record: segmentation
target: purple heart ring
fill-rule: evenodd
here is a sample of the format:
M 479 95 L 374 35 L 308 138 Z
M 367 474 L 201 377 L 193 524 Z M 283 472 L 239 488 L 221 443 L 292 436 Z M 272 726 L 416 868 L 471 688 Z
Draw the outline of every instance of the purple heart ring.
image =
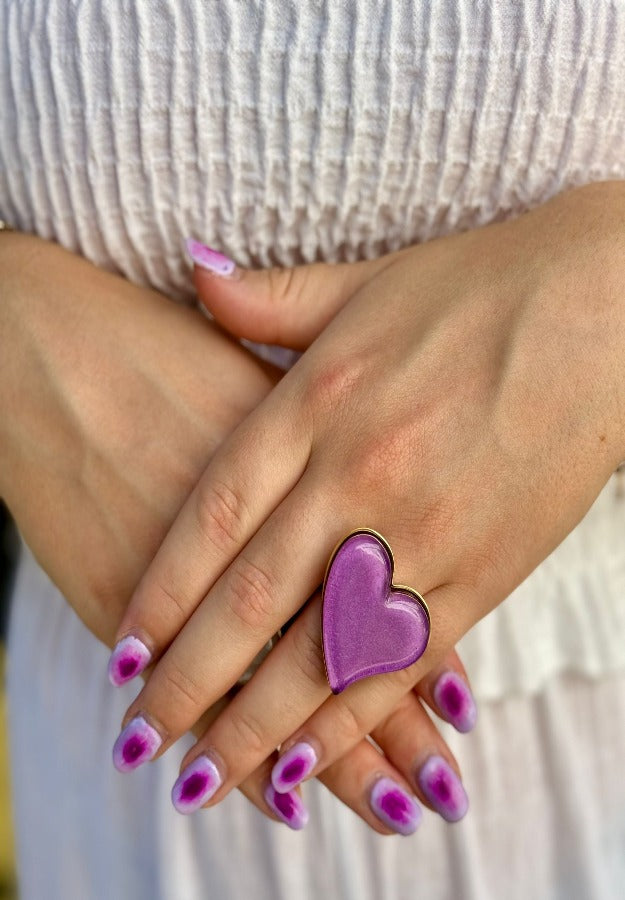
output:
M 410 587 L 393 584 L 393 556 L 390 546 L 382 536 L 371 529 L 361 528 L 350 533 L 337 545 L 330 558 L 324 578 L 322 601 L 322 631 L 324 660 L 328 680 L 333 693 L 339 693 L 352 683 L 367 676 L 392 672 L 411 666 L 426 650 L 430 633 L 430 617 L 426 603 L 419 593 Z

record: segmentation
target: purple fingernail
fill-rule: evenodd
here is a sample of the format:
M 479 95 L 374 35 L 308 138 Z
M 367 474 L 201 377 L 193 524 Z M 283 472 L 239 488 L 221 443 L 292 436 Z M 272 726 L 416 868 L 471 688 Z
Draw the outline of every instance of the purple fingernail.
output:
M 459 731 L 465 733 L 470 731 L 475 725 L 477 718 L 477 708 L 472 694 L 466 682 L 455 671 L 449 671 L 442 674 L 438 679 L 433 690 L 434 699 L 443 717 Z
M 313 747 L 305 742 L 299 742 L 284 753 L 275 764 L 271 773 L 272 786 L 280 793 L 285 793 L 299 784 L 313 769 L 317 762 L 317 756 Z
M 113 763 L 118 771 L 125 772 L 135 769 L 144 762 L 152 759 L 162 743 L 162 738 L 154 728 L 148 724 L 143 717 L 139 716 L 131 720 L 118 737 L 113 748 Z
M 303 802 L 297 792 L 293 790 L 283 793 L 277 792 L 270 782 L 266 786 L 264 793 L 265 800 L 270 808 L 291 828 L 295 830 L 301 829 L 308 823 L 309 813 Z
M 192 238 L 187 238 L 185 244 L 189 255 L 194 263 L 202 268 L 222 277 L 232 277 L 236 269 L 236 264 L 232 259 Z
M 403 835 L 409 835 L 415 832 L 422 820 L 422 811 L 413 798 L 394 781 L 387 777 L 382 777 L 375 782 L 370 795 L 370 806 L 377 817 L 391 829 Z
M 437 755 L 429 756 L 418 772 L 418 782 L 424 794 L 444 819 L 450 822 L 455 822 L 461 819 L 466 813 L 468 809 L 468 798 L 461 781 L 445 759 Z
M 151 658 L 151 654 L 145 643 L 130 634 L 118 642 L 114 648 L 109 659 L 108 668 L 108 676 L 111 683 L 115 686 L 120 686 L 133 678 L 145 669 Z
M 177 811 L 184 814 L 192 813 L 201 807 L 216 791 L 222 782 L 219 771 L 213 761 L 205 755 L 201 755 L 188 765 L 180 775 L 173 786 L 171 794 L 172 802 Z

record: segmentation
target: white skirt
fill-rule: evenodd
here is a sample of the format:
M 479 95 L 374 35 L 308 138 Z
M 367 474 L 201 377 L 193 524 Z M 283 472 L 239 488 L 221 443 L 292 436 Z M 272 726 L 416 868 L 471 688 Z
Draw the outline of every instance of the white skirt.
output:
M 306 830 L 297 833 L 266 818 L 236 791 L 217 807 L 183 818 L 170 806 L 169 793 L 190 738 L 170 750 L 163 758 L 127 776 L 116 772 L 111 763 L 111 748 L 125 710 L 137 690 L 134 684 L 113 691 L 106 678 L 107 649 L 89 634 L 24 546 L 10 620 L 8 686 L 13 787 L 21 900 L 213 900 L 405 900 L 416 898 L 448 900 L 557 900 L 617 900 L 625 884 L 625 669 L 608 651 L 601 671 L 591 649 L 600 646 L 607 622 L 619 625 L 608 594 L 605 622 L 595 622 L 597 634 L 579 646 L 577 671 L 563 671 L 562 660 L 543 659 L 539 685 L 520 680 L 512 690 L 523 644 L 509 618 L 535 590 L 549 564 L 566 572 L 562 557 L 575 548 L 576 532 L 509 599 L 462 641 L 480 707 L 479 723 L 471 735 L 459 735 L 446 725 L 442 730 L 460 763 L 471 805 L 465 820 L 452 826 L 428 811 L 418 832 L 409 838 L 378 836 L 315 780 L 304 787 L 311 816 Z M 608 487 L 578 531 L 590 525 L 608 496 Z M 562 626 L 566 650 L 576 629 Z M 625 633 L 610 635 L 615 640 L 623 647 Z M 582 585 L 592 591 L 593 579 L 585 578 Z

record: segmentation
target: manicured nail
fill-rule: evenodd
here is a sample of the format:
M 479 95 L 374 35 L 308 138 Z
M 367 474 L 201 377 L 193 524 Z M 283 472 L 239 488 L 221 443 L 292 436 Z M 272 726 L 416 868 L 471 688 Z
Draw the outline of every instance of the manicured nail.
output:
M 403 835 L 409 835 L 415 832 L 422 820 L 422 811 L 414 799 L 394 781 L 386 776 L 377 780 L 373 786 L 370 796 L 370 806 L 375 815 L 386 825 L 393 830 Z
M 216 791 L 222 782 L 219 771 L 213 761 L 205 755 L 201 755 L 188 765 L 179 776 L 172 789 L 171 796 L 173 805 L 180 813 L 189 814 L 200 808 Z
M 299 742 L 293 746 L 282 755 L 275 764 L 271 773 L 272 784 L 276 791 L 284 793 L 297 786 L 313 769 L 317 762 L 317 756 L 313 747 L 305 742 Z
M 120 686 L 133 678 L 145 669 L 151 658 L 151 654 L 145 643 L 130 634 L 118 642 L 111 653 L 108 665 L 108 676 L 111 683 L 115 686 Z
M 468 809 L 468 798 L 461 781 L 445 759 L 437 755 L 431 755 L 418 771 L 417 779 L 420 787 L 424 794 L 444 819 L 450 822 L 455 822 L 461 819 L 466 813 Z
M 148 724 L 143 717 L 139 716 L 131 720 L 118 737 L 113 748 L 113 763 L 120 772 L 125 772 L 135 769 L 144 762 L 152 759 L 162 742 L 162 738 L 154 728 Z
M 309 813 L 303 802 L 297 792 L 293 790 L 283 793 L 277 792 L 270 781 L 266 787 L 264 793 L 265 801 L 273 812 L 292 829 L 297 830 L 301 829 L 308 823 Z
M 185 244 L 189 255 L 194 263 L 202 268 L 222 277 L 231 278 L 235 273 L 236 269 L 236 265 L 233 260 L 221 253 L 191 238 L 187 238 Z
M 434 699 L 443 717 L 459 731 L 465 733 L 471 730 L 475 725 L 477 718 L 477 708 L 472 694 L 464 679 L 454 671 L 449 671 L 442 674 L 438 679 L 433 690 Z

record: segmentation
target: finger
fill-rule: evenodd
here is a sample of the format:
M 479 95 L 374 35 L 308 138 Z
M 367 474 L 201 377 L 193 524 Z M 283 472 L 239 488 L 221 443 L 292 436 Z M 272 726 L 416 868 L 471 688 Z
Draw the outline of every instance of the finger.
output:
M 372 260 L 338 264 L 316 263 L 289 268 L 278 267 L 259 270 L 245 269 L 196 241 L 188 239 L 187 249 L 195 265 L 194 280 L 199 299 L 222 326 L 239 337 L 301 350 L 306 349 L 356 291 L 391 264 L 401 251 Z
M 318 592 L 251 678 L 187 754 L 182 763 L 183 770 L 200 753 L 219 761 L 223 777 L 222 798 L 227 791 L 240 784 L 288 735 L 316 710 L 330 694 L 330 688 L 325 674 L 319 624 L 321 599 Z
M 281 742 L 281 755 L 272 773 L 273 784 L 279 789 L 290 789 L 306 778 L 316 776 L 346 753 L 377 726 L 397 705 L 405 694 L 413 689 L 433 666 L 440 666 L 450 647 L 467 628 L 466 617 L 468 608 L 466 587 L 454 585 L 445 585 L 424 594 L 432 616 L 432 632 L 428 648 L 422 657 L 410 667 L 393 673 L 366 678 L 351 685 L 340 694 L 329 696 L 315 712 L 298 728 Z M 295 763 L 291 776 L 287 778 L 287 770 L 291 763 Z M 270 667 L 270 656 L 263 665 Z M 296 622 L 287 635 L 296 627 Z M 443 674 L 448 671 L 443 665 Z
M 299 790 L 293 790 L 285 794 L 278 794 L 271 785 L 270 772 L 276 756 L 274 752 L 238 787 L 244 796 L 269 818 L 283 822 L 293 829 L 298 830 L 304 827 L 308 820 L 308 811 L 303 801 Z M 217 792 L 222 782 L 220 767 L 214 760 L 198 755 L 187 772 L 175 782 L 171 792 L 171 799 L 174 806 L 180 813 L 187 815 L 209 805 L 209 801 Z M 192 730 L 196 735 L 204 732 L 209 725 L 230 702 L 229 698 L 221 698 L 197 723 Z
M 319 780 L 376 831 L 382 834 L 401 834 L 407 836 L 415 832 L 421 823 L 422 811 L 415 799 L 410 784 L 394 766 L 368 740 L 362 740 L 349 752 L 319 775 Z
M 468 811 L 468 798 L 463 786 L 459 767 L 456 760 L 418 699 L 414 692 L 408 692 L 390 715 L 373 731 L 371 735 L 386 756 L 415 790 L 420 799 L 449 822 L 459 821 Z
M 320 771 L 341 755 L 340 747 L 346 751 L 369 732 L 359 724 L 364 720 L 375 724 L 398 702 L 395 693 L 398 684 L 402 695 L 412 687 L 418 676 L 413 673 L 406 685 L 407 670 L 369 680 L 357 703 L 348 698 L 349 690 L 333 701 L 333 722 L 322 716 L 322 729 L 316 733 L 314 714 L 330 695 L 321 646 L 321 599 L 317 593 L 249 681 L 183 760 L 183 766 L 188 765 L 198 753 L 220 760 L 224 777 L 222 796 L 242 781 L 295 729 L 298 736 L 288 741 L 289 749 L 274 769 L 273 783 L 277 790 L 287 790 L 314 772 Z M 128 718 L 147 708 L 154 718 L 154 703 L 150 698 L 150 682 L 127 714 Z M 168 709 L 156 707 L 159 723 L 167 716 L 169 744 L 178 735 L 171 730 L 172 714 Z M 178 717 L 183 702 L 168 698 L 167 703 Z M 214 687 L 221 674 L 217 673 L 208 683 Z M 157 702 L 161 701 L 162 687 L 157 685 Z M 193 638 L 200 636 L 200 629 L 193 629 Z M 376 718 L 368 711 L 371 706 L 376 710 Z M 301 724 L 312 718 L 312 726 Z M 385 699 L 390 693 L 391 701 Z
M 232 561 L 298 481 L 307 463 L 310 445 L 307 425 L 291 410 L 279 384 L 269 396 L 235 431 L 216 453 L 179 514 L 137 587 L 117 631 L 116 644 L 109 661 L 109 677 L 113 684 L 122 684 L 141 672 L 151 662 L 158 658 Z M 258 572 L 254 576 L 247 574 L 255 579 L 258 593 L 261 589 Z M 273 422 L 271 430 L 265 427 L 267 420 Z M 243 578 L 242 566 L 236 571 Z
M 322 774 L 321 779 L 324 785 L 377 832 L 386 835 L 396 833 L 407 835 L 413 833 L 421 822 L 422 812 L 402 774 L 377 750 L 367 740 L 363 740 L 339 761 Z M 260 811 L 295 830 L 303 828 L 309 820 L 309 813 L 299 791 L 277 792 L 269 778 L 275 755 L 263 763 L 239 785 L 239 789 Z M 206 764 L 205 759 L 200 753 L 177 780 L 172 789 L 172 803 L 181 814 L 189 814 L 201 809 L 209 809 L 220 801 L 219 784 Z
M 461 733 L 469 732 L 474 728 L 477 720 L 477 707 L 470 686 L 466 671 L 457 653 L 452 650 L 440 664 L 432 668 L 418 684 L 415 689 L 428 705 L 439 717 L 453 725 Z
M 305 477 L 272 515 L 220 579 L 156 665 L 150 678 L 124 716 L 124 729 L 116 744 L 116 759 L 128 740 L 138 731 L 149 736 L 151 757 L 165 750 L 198 719 L 202 712 L 230 688 L 270 638 L 305 602 L 321 582 L 325 565 L 335 539 L 331 527 L 332 515 L 321 507 L 324 498 L 312 493 Z M 278 674 L 278 693 L 285 674 L 282 669 Z M 265 749 L 263 756 L 275 748 L 275 744 Z M 282 548 L 289 546 L 289 553 L 286 557 Z M 271 693 L 277 693 L 275 681 Z

